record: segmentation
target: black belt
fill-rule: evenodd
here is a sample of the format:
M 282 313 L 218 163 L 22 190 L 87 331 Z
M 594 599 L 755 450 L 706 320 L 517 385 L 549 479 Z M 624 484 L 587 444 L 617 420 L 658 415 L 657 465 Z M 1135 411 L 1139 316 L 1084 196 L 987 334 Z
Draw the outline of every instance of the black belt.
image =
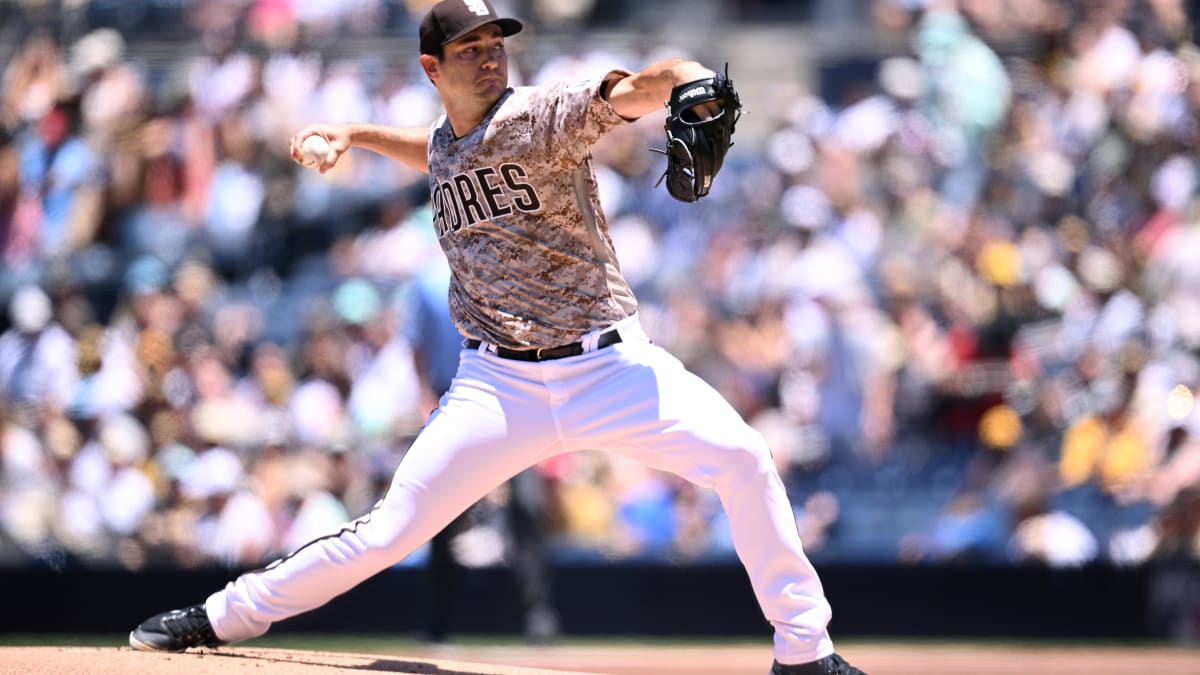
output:
M 552 360 L 581 355 L 585 352 L 582 341 L 553 347 L 517 350 L 496 345 L 494 353 L 502 358 L 525 361 L 536 362 Z M 604 348 L 622 342 L 622 338 L 617 330 L 610 330 L 600 334 L 597 343 L 597 349 Z M 469 349 L 478 349 L 482 343 L 479 339 L 468 338 L 464 344 Z

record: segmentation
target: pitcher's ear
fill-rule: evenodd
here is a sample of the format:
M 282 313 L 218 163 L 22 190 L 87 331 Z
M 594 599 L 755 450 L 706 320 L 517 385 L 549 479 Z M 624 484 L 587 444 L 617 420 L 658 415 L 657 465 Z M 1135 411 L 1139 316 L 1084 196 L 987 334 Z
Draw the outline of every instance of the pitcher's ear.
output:
M 440 64 L 438 60 L 435 56 L 428 54 L 424 54 L 420 56 L 420 63 L 426 75 L 432 80 L 438 74 Z

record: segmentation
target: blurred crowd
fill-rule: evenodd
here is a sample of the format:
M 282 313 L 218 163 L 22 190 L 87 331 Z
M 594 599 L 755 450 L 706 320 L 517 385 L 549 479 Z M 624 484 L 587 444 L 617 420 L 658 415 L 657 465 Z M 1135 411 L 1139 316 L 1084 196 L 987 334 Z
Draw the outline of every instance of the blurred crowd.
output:
M 658 187 L 662 119 L 653 117 L 615 131 L 594 156 L 612 236 L 649 334 L 717 388 L 766 436 L 791 492 L 807 550 L 820 560 L 1037 562 L 1060 566 L 1200 557 L 1200 306 L 1197 147 L 1200 136 L 1200 54 L 1192 32 L 1195 4 L 1174 0 L 875 0 L 859 3 L 884 53 L 869 78 L 841 86 L 836 100 L 792 82 L 754 88 L 752 58 L 734 68 L 746 105 L 767 134 L 738 141 L 709 197 L 697 205 L 678 204 Z M 0 564 L 256 566 L 371 508 L 435 401 L 414 360 L 411 325 L 421 280 L 445 267 L 431 227 L 425 176 L 357 150 L 323 176 L 287 158 L 287 137 L 312 121 L 428 125 L 441 111 L 412 54 L 323 52 L 319 35 L 409 34 L 428 3 L 357 0 L 324 3 L 272 0 L 111 3 L 26 2 L 2 9 L 9 49 L 0 101 L 0 404 Z M 604 455 L 583 452 L 543 463 L 556 556 L 686 560 L 734 555 L 716 497 L 673 477 Z M 703 58 L 700 45 L 658 50 L 578 44 L 568 53 L 535 55 L 513 39 L 512 78 L 517 85 L 636 68 L 675 50 Z M 492 564 L 504 557 L 493 511 L 508 498 L 498 489 L 456 547 L 466 564 Z M 171 10 L 185 39 L 172 55 L 136 56 L 156 13 Z M 510 2 L 544 30 L 584 17 L 592 2 Z

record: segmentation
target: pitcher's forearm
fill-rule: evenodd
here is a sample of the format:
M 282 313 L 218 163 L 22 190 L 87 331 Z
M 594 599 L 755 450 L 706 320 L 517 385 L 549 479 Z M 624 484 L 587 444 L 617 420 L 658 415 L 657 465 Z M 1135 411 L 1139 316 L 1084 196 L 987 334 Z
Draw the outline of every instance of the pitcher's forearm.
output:
M 417 170 L 428 173 L 427 143 L 429 131 L 428 127 L 395 127 L 367 124 L 356 124 L 348 126 L 352 146 L 360 147 L 399 161 Z

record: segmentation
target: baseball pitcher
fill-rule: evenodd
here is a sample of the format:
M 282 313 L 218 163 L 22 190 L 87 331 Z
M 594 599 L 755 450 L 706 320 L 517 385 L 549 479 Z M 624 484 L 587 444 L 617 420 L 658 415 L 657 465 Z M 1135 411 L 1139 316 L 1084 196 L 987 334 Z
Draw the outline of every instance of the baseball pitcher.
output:
M 312 163 L 325 172 L 351 147 L 365 148 L 429 173 L 435 230 L 453 271 L 448 300 L 457 328 L 466 337 L 456 378 L 397 469 L 387 493 L 369 513 L 260 570 L 243 574 L 197 605 L 156 615 L 132 630 L 129 643 L 137 649 L 176 651 L 239 641 L 264 634 L 273 623 L 320 606 L 408 555 L 491 489 L 527 467 L 560 453 L 592 448 L 619 454 L 716 490 L 729 518 L 735 546 L 762 610 L 775 629 L 773 674 L 864 675 L 837 655 L 826 628 L 832 614 L 816 572 L 803 550 L 788 497 L 763 438 L 712 388 L 648 338 L 639 324 L 635 297 L 621 275 L 592 170 L 591 146 L 611 130 L 668 105 L 665 177 L 671 196 L 691 202 L 706 196 L 731 141 L 741 104 L 728 76 L 679 58 L 656 63 L 637 73 L 612 71 L 584 81 L 509 88 L 505 39 L 522 30 L 520 21 L 499 17 L 487 0 L 444 0 L 433 6 L 420 24 L 420 64 L 441 97 L 446 114 L 429 128 L 396 129 L 369 125 L 315 125 L 302 130 L 291 140 L 292 157 L 302 164 L 304 139 L 317 134 L 327 142 L 328 153 Z

